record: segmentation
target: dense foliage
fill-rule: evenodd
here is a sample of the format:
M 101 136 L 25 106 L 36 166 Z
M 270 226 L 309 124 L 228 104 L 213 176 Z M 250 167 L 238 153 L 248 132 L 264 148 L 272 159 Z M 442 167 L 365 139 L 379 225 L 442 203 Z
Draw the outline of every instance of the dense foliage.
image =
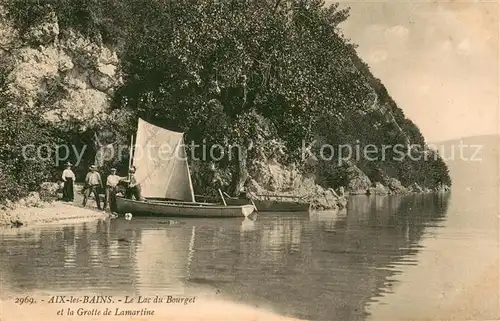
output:
M 318 142 L 335 146 L 346 144 L 373 145 L 418 144 L 423 148 L 408 152 L 425 155 L 425 141 L 417 127 L 405 117 L 379 80 L 373 77 L 368 68 L 358 57 L 352 44 L 342 36 L 339 25 L 348 18 L 348 11 L 335 4 L 327 6 L 320 0 L 204 1 L 76 0 L 48 0 L 35 3 L 29 0 L 9 0 L 9 13 L 21 30 L 27 30 L 50 12 L 55 12 L 62 29 L 73 28 L 92 38 L 118 46 L 126 83 L 115 94 L 115 108 L 125 108 L 154 123 L 186 132 L 188 139 L 208 144 L 238 144 L 252 148 L 246 161 L 240 157 L 225 157 L 217 166 L 233 173 L 232 188 L 237 189 L 246 176 L 246 165 L 265 154 L 285 164 L 304 165 L 302 145 L 317 141 L 313 148 L 315 153 L 319 152 Z M 385 159 L 370 161 L 361 159 L 354 162 L 375 182 L 381 174 L 399 178 L 405 186 L 415 182 L 428 187 L 435 187 L 442 183 L 451 184 L 446 167 L 438 156 L 417 161 L 407 158 L 396 161 L 390 152 Z M 341 163 L 320 160 L 307 168 L 323 178 L 322 184 L 335 187 L 347 184 Z M 277 153 L 275 146 L 281 146 L 285 153 Z
M 47 124 L 42 121 L 40 115 L 32 110 L 27 112 L 9 96 L 7 88 L 8 83 L 4 69 L 0 73 L 0 136 L 1 140 L 0 149 L 0 201 L 15 200 L 28 195 L 29 191 L 37 190 L 42 182 L 52 178 L 54 165 L 52 152 L 57 141 L 58 134 Z

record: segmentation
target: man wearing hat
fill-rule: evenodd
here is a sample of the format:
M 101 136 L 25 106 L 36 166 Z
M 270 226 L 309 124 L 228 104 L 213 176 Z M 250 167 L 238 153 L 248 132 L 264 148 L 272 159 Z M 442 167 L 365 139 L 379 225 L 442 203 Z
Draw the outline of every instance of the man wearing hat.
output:
M 85 187 L 84 194 L 83 205 L 85 208 L 88 197 L 93 193 L 97 204 L 97 208 L 101 210 L 99 193 L 99 189 L 102 188 L 102 182 L 100 174 L 97 171 L 97 169 L 95 165 L 91 165 L 90 167 L 90 171 L 87 173 L 85 181 Z
M 125 198 L 132 199 L 133 196 L 137 200 L 142 200 L 141 192 L 141 188 L 135 177 L 135 168 L 134 166 L 129 169 L 129 177 L 126 181 L 128 184 L 125 194 Z
M 63 189 L 63 201 L 68 202 L 72 202 L 74 199 L 74 190 L 73 188 L 75 179 L 75 175 L 73 171 L 71 169 L 72 165 L 69 161 L 65 165 L 66 168 L 63 170 L 62 177 L 62 181 L 64 182 Z
M 116 170 L 115 168 L 111 168 L 110 173 L 107 178 L 106 185 L 105 197 L 104 201 L 104 205 L 103 209 L 106 210 L 108 202 L 109 202 L 111 212 L 116 212 L 116 196 L 118 183 L 122 180 L 126 179 L 121 177 L 117 175 L 116 174 Z

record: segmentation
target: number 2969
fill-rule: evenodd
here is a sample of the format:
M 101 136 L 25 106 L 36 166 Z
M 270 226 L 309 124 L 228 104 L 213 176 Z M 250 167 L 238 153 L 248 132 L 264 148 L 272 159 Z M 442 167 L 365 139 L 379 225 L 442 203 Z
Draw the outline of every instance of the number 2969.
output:
M 15 304 L 21 305 L 26 304 L 32 304 L 36 302 L 34 298 L 27 296 L 25 297 L 16 297 L 15 300 Z

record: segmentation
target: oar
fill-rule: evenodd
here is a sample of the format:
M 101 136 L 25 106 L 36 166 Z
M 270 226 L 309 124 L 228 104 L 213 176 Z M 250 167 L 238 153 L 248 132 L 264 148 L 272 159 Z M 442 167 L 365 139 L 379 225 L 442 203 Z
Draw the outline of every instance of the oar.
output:
M 258 212 L 258 210 L 252 198 L 250 198 L 250 200 L 253 206 L 255 211 Z
M 227 204 L 223 195 L 222 191 L 219 189 L 218 190 L 218 191 L 220 195 L 220 197 L 221 197 L 223 202 L 226 207 L 227 205 Z
M 250 194 L 250 197 L 247 197 L 250 201 L 253 206 L 255 211 L 257 212 L 258 210 Z

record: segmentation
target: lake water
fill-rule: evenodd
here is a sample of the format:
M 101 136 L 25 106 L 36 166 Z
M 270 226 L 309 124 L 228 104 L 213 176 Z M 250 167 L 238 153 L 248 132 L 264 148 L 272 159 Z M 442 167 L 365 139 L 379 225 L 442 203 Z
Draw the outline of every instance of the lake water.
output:
M 0 234 L 1 295 L 5 302 L 16 296 L 37 293 L 42 295 L 91 293 L 121 296 L 130 295 L 171 295 L 196 294 L 198 299 L 215 298 L 292 318 L 312 320 L 414 320 L 443 318 L 472 319 L 498 319 L 498 196 L 482 192 L 461 190 L 447 195 L 422 195 L 402 197 L 352 197 L 347 211 L 316 213 L 301 215 L 259 215 L 255 221 L 239 219 L 175 219 L 174 224 L 165 219 L 151 218 L 115 219 L 68 226 L 62 225 L 3 230 Z M 230 320 L 243 320 L 237 314 Z

